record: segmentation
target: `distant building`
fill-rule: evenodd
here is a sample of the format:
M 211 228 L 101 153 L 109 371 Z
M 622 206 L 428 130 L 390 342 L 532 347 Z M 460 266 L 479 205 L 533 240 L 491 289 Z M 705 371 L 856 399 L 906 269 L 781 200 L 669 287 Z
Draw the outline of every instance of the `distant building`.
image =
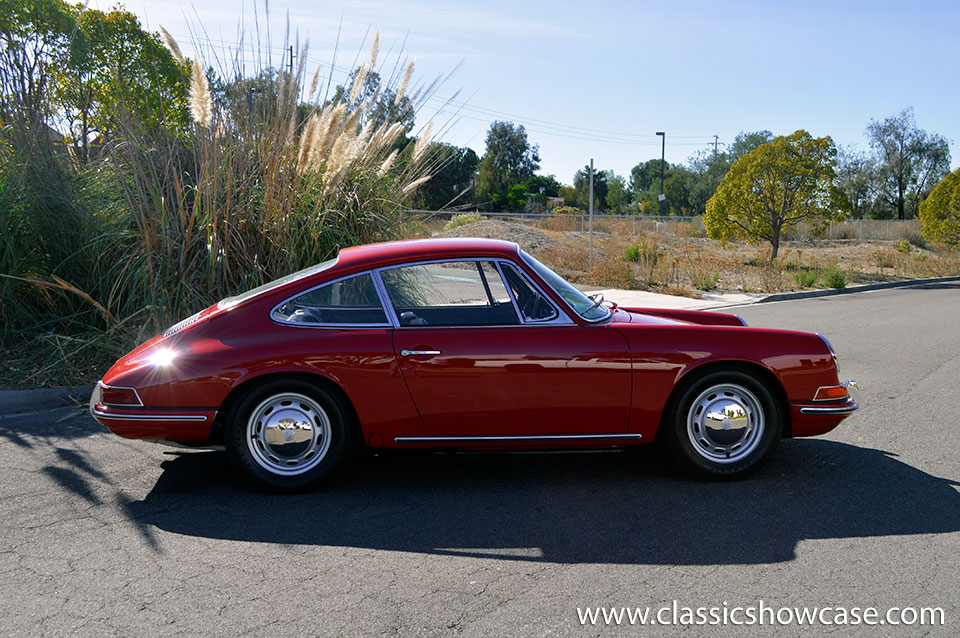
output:
M 547 197 L 546 207 L 548 211 L 563 206 L 565 201 L 565 197 Z

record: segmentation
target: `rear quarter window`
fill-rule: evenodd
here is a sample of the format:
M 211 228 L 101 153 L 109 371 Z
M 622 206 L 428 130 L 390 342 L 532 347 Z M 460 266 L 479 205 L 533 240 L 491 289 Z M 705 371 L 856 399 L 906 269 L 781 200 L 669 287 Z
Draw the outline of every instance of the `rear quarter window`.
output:
M 325 284 L 307 291 L 282 303 L 273 309 L 271 316 L 277 322 L 306 325 L 390 325 L 371 276 L 368 272 Z

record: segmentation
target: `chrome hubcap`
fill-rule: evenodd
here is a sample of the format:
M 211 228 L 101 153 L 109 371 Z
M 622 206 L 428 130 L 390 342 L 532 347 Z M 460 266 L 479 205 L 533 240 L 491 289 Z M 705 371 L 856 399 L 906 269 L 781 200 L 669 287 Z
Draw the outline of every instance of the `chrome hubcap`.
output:
M 743 459 L 753 452 L 759 444 L 765 427 L 763 410 L 757 397 L 744 387 L 732 384 L 721 384 L 709 388 L 699 395 L 692 404 L 687 417 L 687 433 L 695 451 L 705 459 L 718 463 L 732 463 Z
M 320 463 L 329 449 L 331 428 L 328 416 L 315 400 L 299 393 L 285 393 L 272 396 L 261 403 L 254 409 L 248 421 L 246 430 L 248 447 L 256 463 L 273 474 L 286 475 L 296 475 L 306 472 Z

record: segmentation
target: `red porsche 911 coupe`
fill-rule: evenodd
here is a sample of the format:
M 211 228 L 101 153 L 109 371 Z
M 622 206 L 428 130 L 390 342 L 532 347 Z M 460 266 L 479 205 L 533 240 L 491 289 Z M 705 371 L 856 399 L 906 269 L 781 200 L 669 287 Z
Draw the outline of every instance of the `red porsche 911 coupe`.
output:
M 511 242 L 475 239 L 427 239 L 360 246 L 342 250 L 336 258 L 224 300 L 172 326 L 116 362 L 98 384 L 89 403 L 94 417 L 117 435 L 197 447 L 221 446 L 250 479 L 277 489 L 305 489 L 329 477 L 356 447 L 488 449 L 604 448 L 663 442 L 684 468 L 704 479 L 743 477 L 771 454 L 781 438 L 825 434 L 859 407 L 856 383 L 839 379 L 837 357 L 828 341 L 819 334 L 747 327 L 738 316 L 711 312 L 626 308 L 584 294 Z

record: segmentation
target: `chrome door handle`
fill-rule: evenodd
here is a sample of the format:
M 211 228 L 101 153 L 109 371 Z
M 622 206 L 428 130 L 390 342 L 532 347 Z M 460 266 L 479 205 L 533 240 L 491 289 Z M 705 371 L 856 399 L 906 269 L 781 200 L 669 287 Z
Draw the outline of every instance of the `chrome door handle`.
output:
M 402 357 L 406 357 L 420 355 L 439 355 L 442 353 L 438 350 L 417 350 L 401 349 L 400 354 Z

